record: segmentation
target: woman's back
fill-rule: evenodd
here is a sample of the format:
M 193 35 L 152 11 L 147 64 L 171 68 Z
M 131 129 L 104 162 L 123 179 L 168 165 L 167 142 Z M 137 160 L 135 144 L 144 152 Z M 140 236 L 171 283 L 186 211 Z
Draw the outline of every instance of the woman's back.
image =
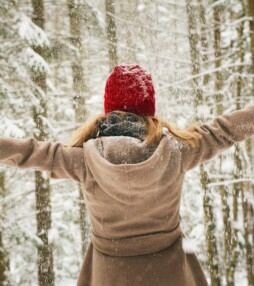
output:
M 104 153 L 106 158 L 115 158 L 116 154 L 122 150 L 124 154 L 132 153 L 132 158 L 135 158 L 134 150 L 140 159 L 142 153 L 147 149 L 146 144 L 135 138 L 122 136 L 104 137 L 90 140 L 84 144 L 84 151 L 87 169 L 87 177 L 84 186 L 84 194 L 86 205 L 92 216 L 93 234 L 92 241 L 103 253 L 111 255 L 120 255 L 125 256 L 149 253 L 165 248 L 175 241 L 180 232 L 179 223 L 179 208 L 183 175 L 181 171 L 181 163 L 180 148 L 170 139 L 168 135 L 164 135 L 156 149 L 149 158 L 138 163 L 132 164 L 114 164 L 102 157 L 99 151 L 102 142 L 105 147 Z M 111 250 L 107 249 L 109 244 L 111 245 Z M 105 243 L 105 249 L 102 247 Z M 117 249 L 114 247 L 118 245 Z

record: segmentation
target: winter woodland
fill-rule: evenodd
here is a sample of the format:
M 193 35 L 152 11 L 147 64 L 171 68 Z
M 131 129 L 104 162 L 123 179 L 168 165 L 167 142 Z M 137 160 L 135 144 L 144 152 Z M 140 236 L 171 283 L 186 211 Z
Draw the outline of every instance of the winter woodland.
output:
M 139 64 L 152 74 L 156 90 L 158 116 L 176 123 L 183 128 L 194 122 L 209 122 L 216 116 L 239 109 L 254 101 L 254 0 L 89 0 L 0 0 L 0 135 L 21 138 L 33 137 L 39 140 L 49 140 L 67 143 L 75 129 L 80 126 L 93 115 L 103 113 L 104 84 L 108 74 L 116 64 Z M 90 223 L 79 185 L 73 181 L 49 179 L 44 172 L 32 170 L 20 170 L 0 165 L 0 285 L 17 286 L 70 286 L 75 284 L 89 239 Z M 183 189 L 181 209 L 181 224 L 186 236 L 183 246 L 186 251 L 196 253 L 212 286 L 254 286 L 254 142 L 253 138 L 232 147 L 212 160 L 197 167 L 187 174 Z

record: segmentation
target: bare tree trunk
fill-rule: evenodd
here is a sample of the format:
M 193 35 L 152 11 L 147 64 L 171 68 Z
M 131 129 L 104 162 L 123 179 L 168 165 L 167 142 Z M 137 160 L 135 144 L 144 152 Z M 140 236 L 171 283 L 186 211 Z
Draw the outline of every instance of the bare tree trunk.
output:
M 10 284 L 6 275 L 6 271 L 9 270 L 9 261 L 7 251 L 6 253 L 3 241 L 3 236 L 4 234 L 3 229 L 0 229 L 0 285 L 6 286 Z M 4 197 L 6 192 L 5 189 L 5 176 L 4 172 L 0 172 L 0 195 L 3 199 Z M 0 219 L 2 214 L 0 214 Z M 0 220 L 3 221 L 3 219 Z
M 254 1 L 252 0 L 248 0 L 248 13 L 251 18 L 252 16 L 252 20 L 250 22 L 250 30 L 251 46 L 252 62 L 251 69 L 251 73 L 253 77 L 254 75 Z M 254 152 L 251 139 L 246 140 L 246 148 L 248 155 L 251 160 L 251 163 L 253 163 L 253 154 Z M 254 196 L 254 188 L 253 184 L 248 184 L 247 186 L 247 190 L 250 194 L 251 191 Z M 249 215 L 252 219 L 254 216 L 254 210 L 253 206 L 250 206 Z M 252 245 L 254 245 L 254 227 L 252 224 Z M 252 89 L 252 93 L 254 96 L 254 77 L 253 80 Z M 252 255 L 254 261 L 254 247 L 252 247 Z M 253 165 L 251 165 L 251 173 L 253 173 L 254 167 L 253 169 Z M 254 270 L 254 264 L 253 266 L 253 272 Z
M 203 189 L 204 193 L 203 204 L 205 220 L 206 232 L 206 238 L 208 254 L 208 261 L 211 281 L 213 286 L 220 286 L 221 284 L 219 272 L 217 243 L 216 241 L 215 230 L 216 226 L 215 217 L 213 211 L 213 203 L 211 194 L 211 190 L 208 188 L 209 180 L 208 174 L 204 168 L 202 163 L 200 166 L 200 175 L 201 185 Z M 201 60 L 198 46 L 200 39 L 197 30 L 196 18 L 195 11 L 191 4 L 191 0 L 186 0 L 186 5 L 188 20 L 189 35 L 190 47 L 190 53 L 192 65 L 192 74 L 195 75 L 200 73 L 201 69 Z M 200 86 L 198 78 L 193 80 L 194 85 L 195 95 L 195 105 L 196 109 L 203 101 L 203 91 Z M 197 112 L 197 122 L 200 118 Z
M 243 211 L 244 229 L 244 235 L 246 254 L 246 266 L 247 270 L 248 286 L 254 286 L 254 277 L 253 260 L 252 245 L 250 239 L 252 235 L 251 231 L 252 229 L 251 224 L 250 226 L 251 221 L 253 224 L 253 217 L 249 216 L 251 205 L 246 198 L 245 190 L 244 189 L 244 185 L 242 190 L 241 188 L 241 198 Z
M 8 279 L 7 281 L 6 271 L 8 270 L 6 262 L 7 258 L 7 253 L 5 251 L 3 241 L 3 232 L 4 231 L 0 230 L 0 285 L 8 285 Z
M 61 10 L 59 10 L 59 6 L 57 4 L 58 1 L 56 0 L 52 0 L 52 13 L 54 16 L 54 22 L 55 38 L 58 43 L 59 41 L 61 36 L 61 32 L 63 23 L 62 22 L 64 21 L 62 15 Z M 53 70 L 54 74 L 53 76 L 54 84 L 57 88 L 59 84 L 59 65 L 61 63 L 59 63 L 55 65 L 54 64 Z M 51 56 L 54 57 L 54 56 L 55 55 Z M 61 52 L 61 47 L 60 50 Z M 59 48 L 58 51 L 59 53 Z
M 251 41 L 251 47 L 252 59 L 253 63 L 252 66 L 252 75 L 254 75 L 254 1 L 252 0 L 248 0 L 248 6 L 249 16 L 253 18 L 252 19 L 250 22 Z M 253 80 L 253 87 L 254 85 L 254 78 Z
M 232 231 L 232 225 L 230 221 L 230 209 L 228 203 L 228 190 L 226 186 L 223 185 L 219 187 L 220 190 L 222 205 L 224 228 L 224 257 L 226 280 L 226 286 L 235 286 L 234 279 L 235 271 L 237 260 L 237 254 L 236 248 L 237 240 L 237 236 L 236 230 Z M 215 64 L 215 68 L 218 68 L 222 65 L 221 60 L 222 55 L 221 46 L 221 12 L 222 10 L 220 5 L 217 0 L 214 1 L 215 5 L 213 11 L 213 17 L 215 25 L 214 30 L 214 50 Z M 221 72 L 216 72 L 215 76 L 216 106 L 216 111 L 217 115 L 222 115 L 224 110 L 223 105 L 223 97 L 222 90 L 224 83 L 223 76 Z M 219 155 L 220 166 L 219 172 L 223 176 L 221 168 L 223 159 L 223 155 Z M 235 206 L 238 207 L 238 205 Z
M 250 22 L 250 30 L 251 44 L 251 49 L 252 59 L 251 72 L 253 77 L 254 75 L 254 1 L 250 0 L 248 0 L 248 13 L 251 18 L 252 16 L 252 20 Z M 253 141 L 250 139 L 246 141 L 246 147 L 248 154 L 252 161 L 253 163 L 253 148 L 251 142 Z M 252 86 L 253 91 L 252 93 L 254 97 L 254 77 L 253 79 L 253 88 Z M 253 232 L 253 245 L 254 243 L 254 230 Z M 254 185 L 252 188 L 253 193 L 254 195 Z M 253 256 L 254 254 L 254 249 L 253 251 Z M 252 169 L 253 171 L 253 168 Z M 254 213 L 254 210 L 253 211 Z
M 75 5 L 75 0 L 68 0 L 68 7 L 70 24 L 71 44 L 79 51 L 72 63 L 73 87 L 75 94 L 75 102 L 76 122 L 84 122 L 86 117 L 86 111 L 85 107 L 86 95 L 88 92 L 88 88 L 86 83 L 83 69 L 82 64 L 82 40 L 81 36 L 82 30 L 79 18 L 79 5 Z M 79 184 L 79 206 L 80 222 L 79 220 L 81 235 L 82 247 L 82 251 L 81 255 L 83 257 L 87 247 L 87 240 L 86 233 L 87 229 L 86 222 L 86 208 L 84 200 L 81 186 Z
M 241 200 L 243 212 L 244 237 L 245 240 L 246 262 L 248 282 L 248 286 L 254 286 L 254 272 L 253 265 L 252 246 L 250 240 L 252 233 L 250 232 L 252 229 L 250 224 L 249 217 L 250 208 L 252 207 L 251 203 L 247 199 L 247 197 L 250 197 L 248 193 L 246 196 L 246 192 L 251 190 L 245 188 L 246 184 L 241 183 L 237 183 L 235 186 L 239 184 L 238 188 L 240 192 L 241 196 Z M 243 45 L 244 31 L 244 23 L 241 24 L 238 29 L 239 47 L 240 59 L 243 64 L 245 55 L 245 50 Z M 236 171 L 236 178 L 243 174 L 243 170 L 239 144 L 237 144 L 237 151 L 235 155 L 237 168 Z M 237 82 L 237 102 L 236 107 L 237 109 L 241 108 L 240 101 L 242 94 L 242 79 L 239 75 Z M 243 66 L 238 67 L 238 73 L 241 75 L 243 72 Z M 243 12 L 243 17 L 245 16 Z
M 205 7 L 203 1 L 204 0 L 199 0 L 199 6 L 200 4 L 199 12 L 199 16 L 201 24 L 201 36 L 200 41 L 201 39 L 202 55 L 202 59 L 203 65 L 205 69 L 208 68 L 208 64 L 207 63 L 209 58 L 207 54 L 208 48 L 207 30 L 207 24 L 205 12 Z M 204 85 L 206 85 L 208 84 L 210 79 L 210 75 L 208 74 L 207 73 L 204 77 L 204 82 L 203 80 Z
M 36 195 L 37 225 L 37 236 L 42 240 L 42 244 L 37 246 L 38 248 L 38 278 L 40 286 L 54 286 L 53 254 L 53 248 L 51 243 L 49 242 L 48 233 L 51 227 L 51 213 L 50 192 L 51 194 L 49 179 L 45 179 L 42 175 L 40 171 L 35 171 L 35 191 Z M 46 75 L 38 71 L 33 71 L 33 80 L 37 87 L 36 95 L 40 103 L 39 107 L 33 107 L 33 118 L 36 125 L 37 132 L 35 132 L 34 137 L 40 141 L 48 140 L 48 133 L 43 118 L 47 118 L 47 109 L 46 98 L 41 92 L 46 93 Z M 33 10 L 33 22 L 42 29 L 44 30 L 45 23 L 44 12 L 44 5 L 43 0 L 32 0 Z M 34 51 L 42 57 L 45 58 L 45 51 L 44 47 L 38 46 L 33 46 Z
M 221 19 L 220 14 L 221 10 L 220 6 L 215 3 L 219 0 L 215 0 L 214 3 L 216 4 L 213 10 L 213 14 L 215 26 L 214 31 L 214 54 L 216 59 L 215 62 L 215 68 L 219 68 L 221 65 L 221 58 L 222 54 L 221 49 L 221 33 L 220 29 L 221 23 Z M 215 78 L 216 78 L 215 82 L 216 98 L 216 109 L 217 115 L 219 115 L 223 114 L 223 104 L 222 102 L 223 96 L 221 92 L 223 85 L 223 77 L 221 72 L 217 71 L 215 74 Z
M 134 35 L 135 31 L 135 29 L 122 29 L 123 35 L 121 35 L 121 41 L 123 41 L 126 45 L 126 50 L 124 58 L 126 58 L 126 61 L 131 64 L 135 64 L 137 61 L 136 53 L 135 48 L 136 48 Z M 137 4 L 138 6 L 137 0 L 134 0 L 130 1 L 120 1 L 121 13 L 119 14 L 123 15 L 124 20 L 125 19 L 132 19 L 132 23 L 136 23 L 137 17 Z M 125 22 L 124 24 L 121 25 L 125 25 Z
M 209 190 L 208 185 L 210 181 L 208 174 L 205 170 L 203 164 L 201 164 L 200 167 L 201 182 L 204 192 L 203 204 L 205 220 L 206 232 L 206 238 L 208 254 L 208 261 L 211 281 L 211 285 L 216 286 L 221 286 L 221 280 L 219 268 L 219 262 L 217 246 L 217 240 L 215 234 L 216 225 L 215 216 L 213 210 L 213 206 L 214 202 L 213 202 L 211 194 L 211 190 Z
M 106 30 L 108 45 L 109 62 L 110 72 L 118 63 L 117 44 L 117 35 L 115 18 L 115 1 L 113 0 L 105 0 L 105 4 L 106 22 Z
M 234 278 L 236 263 L 236 259 L 234 259 L 235 251 L 236 251 L 233 247 L 234 242 L 232 244 L 233 238 L 235 242 L 237 238 L 233 235 L 232 226 L 230 218 L 230 207 L 228 203 L 229 195 L 229 191 L 227 187 L 228 186 L 221 186 L 220 189 L 223 216 L 224 232 L 224 256 L 223 258 L 224 260 L 226 280 L 226 286 L 231 286 L 235 285 Z M 220 163 L 222 163 L 222 156 L 220 159 Z M 220 169 L 220 173 L 222 174 L 221 170 L 221 166 Z

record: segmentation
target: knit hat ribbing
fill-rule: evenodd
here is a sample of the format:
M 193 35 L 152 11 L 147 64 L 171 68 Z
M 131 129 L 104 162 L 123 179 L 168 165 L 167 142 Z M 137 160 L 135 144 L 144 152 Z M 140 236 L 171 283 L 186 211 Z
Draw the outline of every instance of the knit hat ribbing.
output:
M 133 113 L 140 116 L 144 115 L 149 116 L 154 116 L 155 112 L 155 92 L 154 87 L 152 81 L 151 75 L 138 65 L 123 65 L 119 66 L 116 66 L 113 71 L 109 76 L 106 82 L 105 88 L 104 103 L 104 111 L 106 114 L 112 111 L 124 111 Z

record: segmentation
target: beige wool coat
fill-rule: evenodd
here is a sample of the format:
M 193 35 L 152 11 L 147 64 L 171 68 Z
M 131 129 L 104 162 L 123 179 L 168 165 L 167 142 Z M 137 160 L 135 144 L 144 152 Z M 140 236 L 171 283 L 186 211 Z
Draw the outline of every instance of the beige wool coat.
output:
M 23 139 L 17 139 L 6 137 L 0 137 L 0 162 L 12 166 L 22 168 L 33 168 L 37 170 L 45 170 L 51 178 L 62 178 L 75 180 L 81 184 L 92 227 L 91 238 L 77 282 L 78 286 L 206 286 L 208 283 L 198 259 L 194 253 L 184 253 L 182 246 L 183 235 L 179 218 L 181 193 L 184 177 L 187 171 L 208 160 L 230 147 L 235 143 L 242 141 L 254 135 L 254 105 L 249 105 L 243 109 L 216 117 L 213 122 L 202 125 L 196 129 L 202 136 L 200 143 L 196 148 L 192 149 L 188 144 L 165 133 L 157 146 L 153 145 L 149 147 L 140 139 L 124 136 L 108 136 L 92 139 L 83 144 L 83 148 L 77 147 L 64 147 L 60 142 L 38 141 L 33 138 Z

